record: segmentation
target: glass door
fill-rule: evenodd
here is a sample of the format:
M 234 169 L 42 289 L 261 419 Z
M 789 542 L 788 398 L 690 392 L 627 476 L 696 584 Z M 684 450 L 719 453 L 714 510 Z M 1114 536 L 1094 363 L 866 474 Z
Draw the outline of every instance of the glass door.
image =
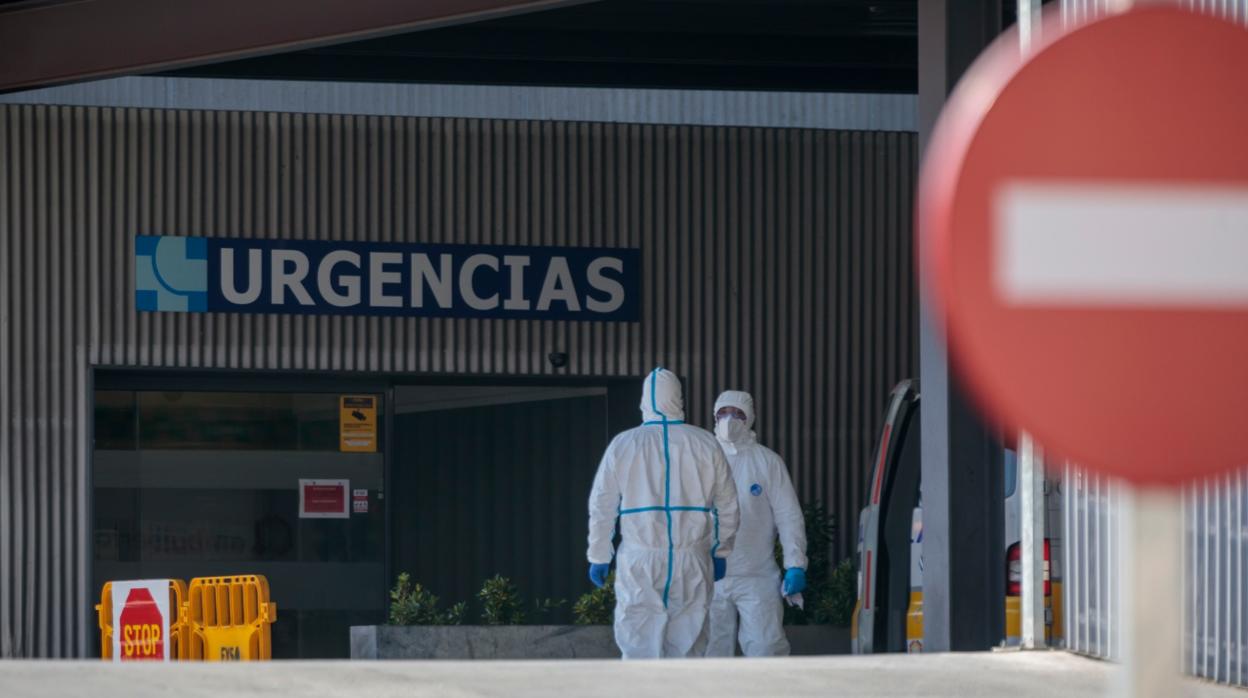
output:
M 93 457 L 94 593 L 108 580 L 248 574 L 266 575 L 279 612 L 273 635 L 274 658 L 348 657 L 350 625 L 381 622 L 385 613 L 383 399 L 378 394 L 99 390 L 95 396 L 95 444 Z

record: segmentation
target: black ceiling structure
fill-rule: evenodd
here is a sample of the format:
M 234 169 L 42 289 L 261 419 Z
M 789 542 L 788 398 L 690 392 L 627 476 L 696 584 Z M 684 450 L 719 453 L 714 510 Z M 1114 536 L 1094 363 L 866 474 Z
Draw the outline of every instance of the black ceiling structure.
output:
M 917 89 L 917 0 L 602 0 L 458 25 L 187 68 L 158 74 L 191 77 L 469 84 L 844 92 L 914 93 Z
M 447 26 L 485 21 L 515 14 L 561 7 L 584 0 L 318 0 L 9 0 L 0 0 L 0 92 L 19 90 L 110 77 L 152 73 L 365 40 Z

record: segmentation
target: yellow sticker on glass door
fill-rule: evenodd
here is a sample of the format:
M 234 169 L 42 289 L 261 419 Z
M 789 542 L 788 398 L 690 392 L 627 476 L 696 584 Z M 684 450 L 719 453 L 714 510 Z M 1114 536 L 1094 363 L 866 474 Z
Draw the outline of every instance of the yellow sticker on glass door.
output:
M 340 452 L 377 452 L 377 421 L 376 396 L 340 396 Z

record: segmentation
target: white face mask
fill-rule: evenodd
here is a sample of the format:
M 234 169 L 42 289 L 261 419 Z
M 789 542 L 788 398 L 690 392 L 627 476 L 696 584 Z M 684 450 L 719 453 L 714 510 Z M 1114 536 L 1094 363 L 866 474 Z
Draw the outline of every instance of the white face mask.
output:
M 731 417 L 725 417 L 718 420 L 716 424 L 715 431 L 716 436 L 722 440 L 734 443 L 743 438 L 747 433 L 746 425 L 744 421 Z

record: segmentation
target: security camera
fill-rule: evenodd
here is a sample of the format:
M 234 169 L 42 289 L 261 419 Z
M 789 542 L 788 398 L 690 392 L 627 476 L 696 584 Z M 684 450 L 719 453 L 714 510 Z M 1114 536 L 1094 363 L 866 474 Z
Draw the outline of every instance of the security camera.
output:
M 548 356 L 548 360 L 553 368 L 562 368 L 566 366 L 568 362 L 568 354 L 565 352 L 551 352 Z

